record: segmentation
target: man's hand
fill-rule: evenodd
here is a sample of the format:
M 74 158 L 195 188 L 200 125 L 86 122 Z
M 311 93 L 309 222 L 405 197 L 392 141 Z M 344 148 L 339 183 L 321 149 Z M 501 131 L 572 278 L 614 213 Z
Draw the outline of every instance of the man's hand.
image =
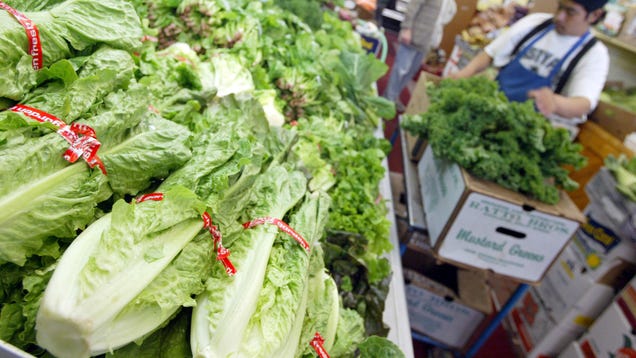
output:
M 529 91 L 528 96 L 529 98 L 534 99 L 536 107 L 539 112 L 545 116 L 549 116 L 555 113 L 557 108 L 557 104 L 556 97 L 555 93 L 547 87 L 543 87 L 538 89 Z
M 403 29 L 399 32 L 398 41 L 403 44 L 406 45 L 410 45 L 412 40 L 412 33 L 411 29 L 404 28 L 406 29 Z

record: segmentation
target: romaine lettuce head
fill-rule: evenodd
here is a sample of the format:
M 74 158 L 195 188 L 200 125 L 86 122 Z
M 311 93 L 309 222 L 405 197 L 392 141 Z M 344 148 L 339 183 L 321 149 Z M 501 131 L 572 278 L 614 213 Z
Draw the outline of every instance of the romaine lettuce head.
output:
M 108 0 L 68 0 L 40 11 L 24 12 L 24 15 L 37 25 L 42 45 L 43 64 L 45 68 L 59 60 L 76 56 L 82 51 L 85 51 L 99 44 L 105 44 L 115 48 L 131 51 L 139 47 L 142 34 L 141 22 L 132 5 L 128 1 Z M 37 71 L 32 68 L 32 59 L 27 51 L 29 42 L 24 28 L 12 15 L 5 11 L 0 11 L 0 56 L 3 60 L 0 64 L 0 96 L 19 101 L 24 94 L 36 85 Z
M 259 294 L 256 311 L 250 318 L 241 346 L 240 356 L 251 357 L 285 357 L 284 348 L 288 343 L 288 339 L 297 339 L 301 327 L 294 324 L 298 316 L 304 316 L 306 306 L 302 301 L 308 286 L 310 253 L 306 251 L 285 232 L 279 232 L 278 236 L 271 252 L 265 275 L 263 286 Z M 306 240 L 310 248 L 315 244 L 322 235 L 327 218 L 330 200 L 328 196 L 317 192 L 307 195 L 302 204 L 292 216 L 290 226 Z
M 150 113 L 142 116 L 145 109 L 141 91 L 114 92 L 105 98 L 101 113 L 81 122 L 92 126 L 102 144 L 98 152 L 107 170 L 107 175 L 102 174 L 97 168 L 91 169 L 81 160 L 73 164 L 66 162 L 62 156 L 69 144 L 58 134 L 53 132 L 40 137 L 34 136 L 23 138 L 21 142 L 0 149 L 0 257 L 0 262 L 12 262 L 21 266 L 30 255 L 58 255 L 57 240 L 74 238 L 79 230 L 95 219 L 97 204 L 109 198 L 114 192 L 120 196 L 127 194 L 136 194 L 150 185 L 153 179 L 163 178 L 186 162 L 192 156 L 187 143 L 190 133 L 186 128 Z M 32 128 L 31 120 L 24 120 L 18 117 L 14 122 L 16 132 L 21 128 Z
M 84 357 L 103 353 L 122 346 L 151 333 L 167 320 L 182 306 L 194 305 L 192 296 L 202 289 L 211 246 L 205 245 L 210 242 L 197 236 L 203 227 L 202 214 L 206 207 L 194 193 L 183 187 L 175 187 L 164 193 L 163 200 L 128 203 L 122 200 L 116 201 L 111 212 L 92 224 L 76 238 L 62 256 L 42 298 L 36 321 L 37 340 L 39 345 L 58 357 Z
M 206 291 L 197 297 L 197 304 L 193 311 L 191 334 L 191 345 L 193 356 L 204 357 L 212 357 L 227 356 L 240 351 L 244 335 L 251 317 L 257 308 L 257 304 L 271 250 L 277 235 L 277 226 L 265 224 L 239 232 L 229 239 L 228 247 L 232 253 L 230 258 L 238 272 L 230 278 L 223 269 L 217 266 L 208 280 Z M 261 174 L 256 179 L 242 202 L 236 202 L 233 195 L 226 200 L 239 204 L 243 207 L 235 217 L 238 222 L 246 222 L 257 218 L 268 217 L 282 219 L 305 195 L 307 182 L 303 174 L 274 162 Z

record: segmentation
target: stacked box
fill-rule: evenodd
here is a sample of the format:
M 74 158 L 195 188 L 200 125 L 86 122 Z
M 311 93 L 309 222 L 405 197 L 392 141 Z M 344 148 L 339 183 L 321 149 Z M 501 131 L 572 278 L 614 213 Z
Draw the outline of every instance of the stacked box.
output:
M 582 213 L 565 193 L 561 192 L 561 199 L 557 205 L 548 205 L 469 174 L 456 164 L 436 157 L 428 146 L 418 164 L 418 174 L 430 241 L 438 258 L 449 263 L 469 268 L 491 271 L 505 277 L 532 284 L 539 283 L 545 273 L 585 219 Z

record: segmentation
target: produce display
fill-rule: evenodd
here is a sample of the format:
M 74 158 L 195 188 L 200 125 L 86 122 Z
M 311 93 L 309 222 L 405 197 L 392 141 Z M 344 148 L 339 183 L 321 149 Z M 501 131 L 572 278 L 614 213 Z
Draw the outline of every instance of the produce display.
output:
M 616 189 L 632 201 L 636 202 L 636 157 L 627 158 L 624 154 L 617 157 L 613 155 L 608 155 L 604 161 L 605 166 L 613 175 L 616 180 Z
M 488 44 L 503 30 L 524 16 L 528 14 L 528 7 L 519 5 L 515 2 L 511 2 L 506 5 L 498 4 L 483 7 L 478 5 L 478 10 L 475 15 L 471 20 L 467 28 L 462 31 L 460 35 L 465 42 L 479 48 L 484 47 Z
M 310 23 L 286 9 L 294 2 L 198 0 L 173 1 L 80 0 L 6 1 L 0 4 L 0 48 L 6 48 L 1 61 L 0 110 L 0 339 L 36 356 L 77 357 L 99 356 L 206 357 L 325 357 L 400 357 L 402 352 L 386 338 L 389 327 L 381 320 L 392 272 L 385 254 L 390 251 L 388 210 L 379 194 L 379 184 L 386 174 L 382 163 L 391 148 L 387 140 L 374 135 L 383 119 L 395 116 L 394 104 L 376 95 L 373 85 L 388 69 L 387 65 L 365 53 L 351 24 L 319 6 L 321 21 Z M 40 29 L 43 66 L 35 67 L 27 45 L 30 39 L 19 17 L 21 13 Z
M 601 94 L 601 100 L 606 102 L 611 103 L 624 108 L 632 112 L 636 112 L 636 87 L 623 88 L 613 87 L 605 88 Z
M 403 116 L 401 126 L 412 134 L 426 139 L 436 156 L 452 161 L 477 177 L 487 179 L 507 188 L 532 197 L 548 204 L 556 204 L 559 200 L 559 189 L 575 190 L 579 184 L 569 177 L 569 168 L 579 169 L 586 165 L 587 159 L 582 154 L 582 145 L 571 141 L 567 129 L 555 127 L 542 115 L 535 111 L 532 101 L 510 103 L 496 82 L 481 75 L 470 78 L 458 80 L 442 79 L 438 85 L 428 82 L 427 92 L 431 103 L 426 112 L 420 114 Z

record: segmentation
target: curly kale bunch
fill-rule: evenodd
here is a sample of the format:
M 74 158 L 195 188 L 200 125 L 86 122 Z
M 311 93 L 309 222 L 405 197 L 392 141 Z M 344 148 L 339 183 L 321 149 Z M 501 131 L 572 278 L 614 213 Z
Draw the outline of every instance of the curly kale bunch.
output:
M 428 84 L 427 91 L 431 104 L 426 112 L 418 115 L 404 115 L 400 126 L 414 135 L 427 139 L 435 155 L 455 162 L 475 176 L 495 182 L 500 185 L 550 204 L 556 204 L 559 200 L 559 189 L 574 190 L 580 185 L 569 177 L 568 165 L 578 170 L 587 164 L 587 159 L 581 154 L 582 146 L 571 141 L 566 129 L 553 127 L 547 119 L 535 111 L 532 102 L 509 102 L 496 82 L 481 76 L 458 80 L 444 79 L 437 85 Z

